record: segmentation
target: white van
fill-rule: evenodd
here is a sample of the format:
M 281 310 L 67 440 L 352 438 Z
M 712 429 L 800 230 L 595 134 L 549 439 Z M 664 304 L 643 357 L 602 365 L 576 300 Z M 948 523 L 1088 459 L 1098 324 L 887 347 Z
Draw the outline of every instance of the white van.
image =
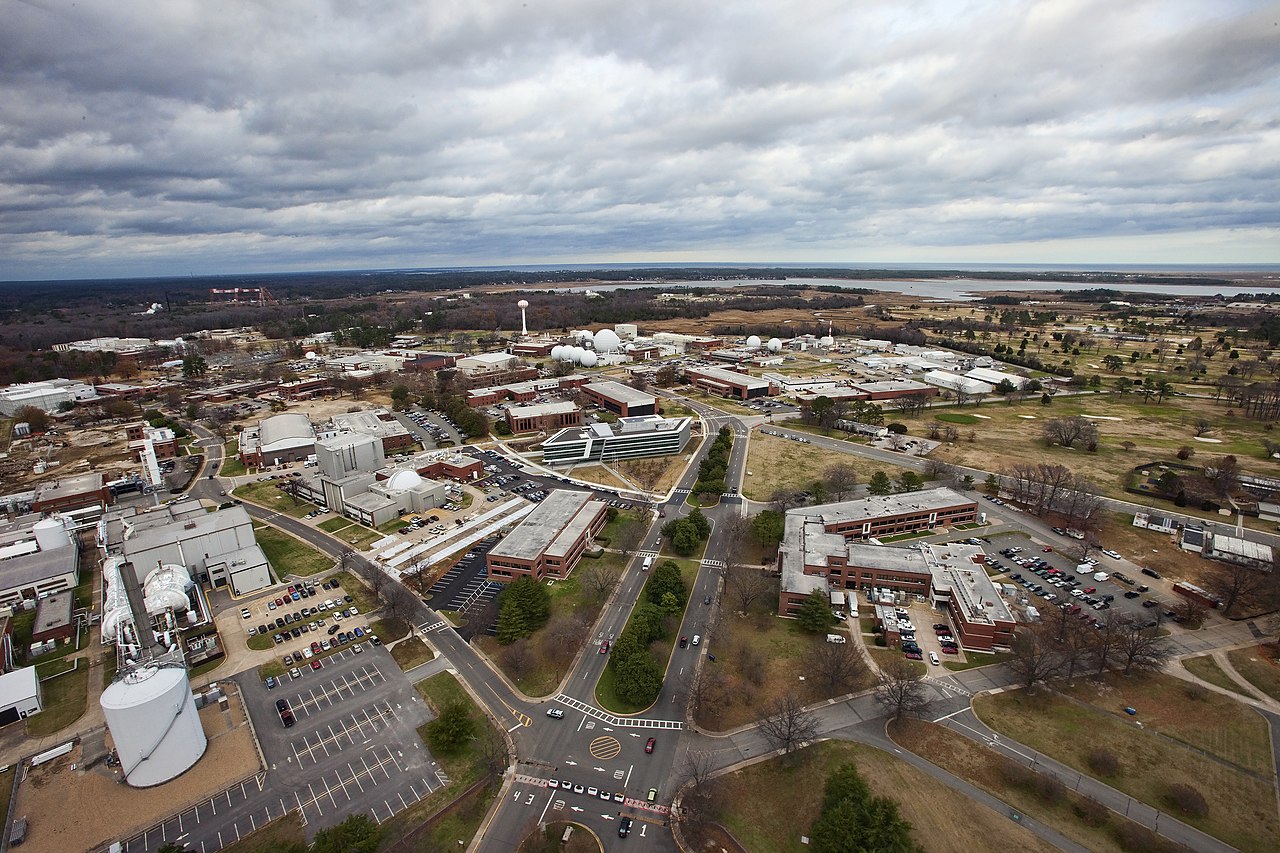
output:
M 932 665 L 939 665 L 940 663 L 939 659 L 936 653 L 931 651 L 929 654 L 929 660 Z

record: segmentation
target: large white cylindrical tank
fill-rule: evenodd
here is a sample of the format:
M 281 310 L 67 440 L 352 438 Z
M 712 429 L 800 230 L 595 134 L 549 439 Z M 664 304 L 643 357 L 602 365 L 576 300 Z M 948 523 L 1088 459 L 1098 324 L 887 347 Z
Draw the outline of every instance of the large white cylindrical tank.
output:
M 759 349 L 762 345 L 761 338 L 755 335 L 751 335 L 746 340 L 746 348 L 751 349 Z
M 593 367 L 597 365 L 598 359 L 596 353 L 591 351 L 584 351 L 579 359 L 579 363 L 584 367 Z
M 823 347 L 829 347 L 833 346 L 834 342 L 834 338 L 829 335 L 828 336 L 824 336 L 819 340 L 819 344 Z
M 619 348 L 621 342 L 619 337 L 613 330 L 607 329 L 603 329 L 596 332 L 593 339 L 594 348 L 597 352 L 604 353 L 615 351 Z
M 782 348 L 782 343 L 780 339 L 775 337 L 768 340 L 767 349 L 771 352 L 779 352 Z
M 143 666 L 126 673 L 103 691 L 100 701 L 127 783 L 134 787 L 150 787 L 169 781 L 186 771 L 201 758 L 207 747 L 207 740 L 201 725 L 185 670 L 177 666 Z
M 71 537 L 61 520 L 56 517 L 48 517 L 36 522 L 32 528 L 37 544 L 42 552 L 51 550 L 71 544 Z

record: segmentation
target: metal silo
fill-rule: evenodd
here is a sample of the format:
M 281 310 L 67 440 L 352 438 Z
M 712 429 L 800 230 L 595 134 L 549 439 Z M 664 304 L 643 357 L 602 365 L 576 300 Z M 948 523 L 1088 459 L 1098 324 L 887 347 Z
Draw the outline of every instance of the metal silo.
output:
M 124 673 L 105 689 L 100 700 L 126 781 L 133 787 L 149 787 L 167 782 L 189 769 L 205 753 L 207 742 L 195 705 L 188 676 L 182 664 L 157 661 L 136 667 Z

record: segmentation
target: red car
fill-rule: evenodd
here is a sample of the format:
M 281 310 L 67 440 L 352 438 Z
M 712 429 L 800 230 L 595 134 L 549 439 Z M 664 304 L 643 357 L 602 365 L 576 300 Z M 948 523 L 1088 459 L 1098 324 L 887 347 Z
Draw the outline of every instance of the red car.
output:
M 645 753 L 649 754 L 653 753 L 656 743 L 656 738 L 650 737 L 647 741 L 645 748 Z
M 610 648 L 610 644 L 608 640 L 603 641 L 599 649 L 599 654 L 607 654 Z
M 958 654 L 958 649 L 955 647 L 947 646 L 943 646 L 941 651 L 945 654 L 949 654 L 953 655 Z
M 1049 553 L 1053 551 L 1053 547 L 1047 546 L 1041 550 L 1045 553 Z
M 1096 587 L 1087 587 L 1083 589 L 1083 594 L 1092 594 L 1096 592 Z
M 912 660 L 923 660 L 922 654 L 918 652 L 905 652 L 905 658 Z
M 321 669 L 321 662 L 317 659 L 313 659 L 310 664 L 312 669 L 317 670 Z

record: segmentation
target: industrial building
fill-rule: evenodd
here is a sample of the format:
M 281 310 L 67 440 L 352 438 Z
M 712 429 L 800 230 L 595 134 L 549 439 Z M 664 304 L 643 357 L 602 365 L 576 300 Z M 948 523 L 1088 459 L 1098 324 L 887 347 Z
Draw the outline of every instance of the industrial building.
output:
M 467 392 L 467 403 L 469 407 L 476 408 L 510 400 L 519 403 L 533 402 L 540 394 L 563 392 L 583 386 L 588 382 L 588 378 L 580 374 L 571 374 L 563 377 L 547 377 L 504 385 L 475 388 Z
M 88 472 L 79 474 L 61 477 L 55 480 L 44 481 L 36 485 L 31 506 L 32 511 L 42 513 L 53 513 L 90 507 L 105 508 L 112 502 L 112 494 L 105 481 L 104 475 L 99 472 Z
M 316 443 L 316 471 L 295 478 L 298 496 L 366 525 L 376 527 L 409 512 L 416 512 L 440 506 L 447 502 L 447 487 L 443 484 L 423 477 L 417 470 L 416 459 L 397 467 L 388 469 L 380 437 L 360 433 L 341 433 Z
M 601 408 L 623 417 L 657 414 L 657 401 L 655 396 L 614 381 L 601 381 L 582 385 L 582 392 L 588 400 Z
M 97 395 L 93 386 L 77 381 L 61 378 L 10 385 L 0 390 L 0 415 L 11 418 L 26 407 L 34 407 L 49 413 L 56 412 L 62 405 L 95 400 Z
M 316 439 L 314 427 L 306 415 L 298 413 L 283 413 L 263 419 L 258 426 L 245 428 L 239 435 L 239 457 L 242 463 L 250 467 L 258 467 L 302 461 L 313 454 Z
M 0 727 L 38 713 L 42 710 L 42 700 L 38 675 L 35 667 L 26 667 L 0 674 Z
M 897 379 L 893 380 L 858 382 L 854 383 L 853 388 L 865 394 L 865 399 L 874 401 L 892 399 L 909 396 L 934 397 L 939 393 L 936 387 L 923 383 L 910 380 Z
M 606 525 L 608 504 L 592 498 L 590 493 L 556 489 L 495 546 L 487 554 L 488 578 L 493 581 L 508 582 L 525 575 L 539 581 L 545 578 L 565 578 L 571 573 L 585 552 L 590 541 Z
M 995 386 L 1006 380 L 1016 389 L 1020 389 L 1030 381 L 1027 377 L 1000 371 L 984 367 L 976 367 L 964 373 L 965 377 Z
M 563 429 L 543 442 L 543 463 L 549 465 L 569 465 L 592 461 L 612 461 L 672 455 L 682 452 L 690 439 L 692 419 L 688 417 L 666 419 L 656 415 L 620 418 L 616 424 L 599 423 L 579 428 Z
M 98 524 L 98 545 L 106 556 L 117 556 L 131 562 L 143 573 L 162 565 L 176 565 L 185 568 L 193 580 L 228 587 L 234 595 L 240 596 L 265 588 L 273 583 L 271 568 L 254 535 L 251 518 L 242 506 L 233 506 L 213 512 L 206 511 L 196 500 L 185 500 L 178 503 L 142 511 L 132 508 L 105 515 Z
M 989 394 L 994 391 L 994 387 L 990 384 L 945 370 L 930 370 L 923 375 L 924 382 L 955 393 L 972 395 Z
M 685 368 L 684 372 L 687 379 L 700 389 L 723 396 L 747 399 L 768 396 L 771 392 L 772 385 L 766 380 L 755 378 L 746 374 L 719 367 L 698 366 Z
M 513 354 L 502 352 L 494 353 L 483 353 L 458 359 L 455 365 L 458 371 L 468 374 L 479 374 L 506 370 L 515 366 L 519 358 Z
M 0 607 L 19 607 L 24 600 L 35 601 L 41 597 L 73 589 L 79 582 L 79 548 L 61 517 L 40 518 L 34 514 L 0 525 Z
M 178 456 L 178 442 L 175 432 L 167 427 L 156 428 L 140 421 L 125 425 L 126 440 L 133 461 L 141 462 L 144 458 L 148 441 L 157 459 L 169 459 Z

